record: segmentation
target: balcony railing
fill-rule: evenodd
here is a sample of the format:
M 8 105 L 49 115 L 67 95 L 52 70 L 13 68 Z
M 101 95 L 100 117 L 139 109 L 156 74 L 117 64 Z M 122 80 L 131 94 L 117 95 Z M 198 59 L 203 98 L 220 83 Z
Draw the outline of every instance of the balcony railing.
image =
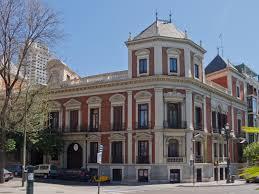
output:
M 62 130 L 63 133 L 74 133 L 87 132 L 87 128 L 86 128 L 82 126 L 79 127 L 74 129 L 74 128 L 67 127 Z
M 216 134 L 221 132 L 220 131 L 220 130 L 216 128 L 215 128 L 211 131 L 214 131 L 212 132 Z
M 196 155 L 195 158 L 195 163 L 203 163 L 203 156 Z
M 89 125 L 88 127 L 88 131 L 91 132 L 96 132 L 100 131 L 101 127 L 101 125 L 95 125 L 97 126 Z
M 143 123 L 136 122 L 135 125 L 135 129 L 151 129 L 152 125 L 152 123 L 151 122 Z
M 118 164 L 122 164 L 123 162 L 123 161 L 122 157 L 114 157 L 116 156 L 112 157 L 112 163 Z
M 88 159 L 88 163 L 97 163 L 97 156 L 93 156 L 92 158 L 91 155 Z
M 201 123 L 194 123 L 194 129 L 197 130 L 202 131 L 203 129 L 203 127 Z
M 149 164 L 150 163 L 149 160 L 149 156 L 138 156 L 137 159 L 137 164 Z
M 126 124 L 124 123 L 111 123 L 111 130 L 116 131 L 122 131 L 126 129 L 125 125 L 126 127 Z
M 187 122 L 186 121 L 182 121 L 175 123 L 173 123 L 169 121 L 164 121 L 163 126 L 164 124 L 164 128 L 179 129 L 186 129 L 187 127 Z
M 181 163 L 185 162 L 185 157 L 167 157 L 167 163 Z

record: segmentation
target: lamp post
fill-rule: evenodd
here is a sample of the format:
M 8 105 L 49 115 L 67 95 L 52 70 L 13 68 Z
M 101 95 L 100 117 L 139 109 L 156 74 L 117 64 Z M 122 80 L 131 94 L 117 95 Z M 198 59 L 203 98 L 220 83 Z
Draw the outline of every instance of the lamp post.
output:
M 227 161 L 227 179 L 226 183 L 230 183 L 231 182 L 230 179 L 230 154 L 229 145 L 229 141 L 233 136 L 233 132 L 232 128 L 231 131 L 228 123 L 225 126 L 225 128 L 222 128 L 221 133 L 223 135 L 226 137 L 227 145 L 227 154 L 228 152 Z

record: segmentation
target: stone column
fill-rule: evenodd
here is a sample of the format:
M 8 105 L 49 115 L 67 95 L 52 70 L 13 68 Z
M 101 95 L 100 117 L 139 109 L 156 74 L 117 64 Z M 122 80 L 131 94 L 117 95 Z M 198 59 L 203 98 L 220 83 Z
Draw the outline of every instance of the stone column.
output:
M 191 61 L 190 50 L 189 48 L 185 48 L 184 50 L 184 54 L 185 68 L 185 77 L 189 77 L 193 76 L 191 74 Z
M 193 130 L 193 106 L 192 91 L 190 90 L 186 90 L 186 117 L 187 125 L 187 129 Z
M 155 131 L 155 163 L 158 164 L 162 164 L 164 160 L 163 149 L 164 144 L 163 139 L 164 139 L 163 137 L 163 133 L 159 131 Z
M 159 129 L 163 128 L 164 112 L 163 107 L 164 109 L 163 96 L 163 89 L 161 88 L 155 88 L 155 129 Z
M 162 47 L 156 43 L 154 47 L 154 65 L 155 75 L 161 75 L 162 73 Z
M 128 49 L 128 77 L 131 78 L 132 78 L 132 50 L 130 49 Z
M 127 128 L 128 132 L 128 139 L 127 137 L 128 143 L 127 141 L 128 145 L 128 151 L 127 149 L 128 158 L 128 164 L 132 164 L 132 91 L 128 91 L 128 111 L 127 116 L 128 120 L 128 124 Z
M 206 95 L 203 97 L 203 128 L 205 132 L 209 132 L 207 130 L 207 108 Z
M 191 158 L 193 158 L 193 141 L 192 143 L 193 133 L 191 132 L 186 132 L 186 161 L 188 165 L 189 163 Z

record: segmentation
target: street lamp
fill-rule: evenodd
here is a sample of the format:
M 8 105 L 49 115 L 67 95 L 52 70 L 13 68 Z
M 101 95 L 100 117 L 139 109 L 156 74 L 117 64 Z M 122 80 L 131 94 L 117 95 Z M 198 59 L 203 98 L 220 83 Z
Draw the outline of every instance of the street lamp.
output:
M 228 155 L 227 158 L 227 179 L 226 183 L 230 183 L 231 182 L 230 179 L 230 156 L 229 145 L 229 141 L 233 136 L 234 131 L 231 128 L 231 131 L 228 123 L 225 126 L 225 128 L 222 128 L 221 133 L 223 135 L 226 137 L 227 145 L 227 151 Z

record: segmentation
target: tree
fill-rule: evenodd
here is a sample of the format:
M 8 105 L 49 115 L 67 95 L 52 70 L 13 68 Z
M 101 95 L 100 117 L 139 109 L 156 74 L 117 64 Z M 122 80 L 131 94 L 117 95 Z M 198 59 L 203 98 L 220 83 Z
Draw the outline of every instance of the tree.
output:
M 42 87 L 31 89 L 26 80 L 27 67 L 26 60 L 33 43 L 39 43 L 50 46 L 55 44 L 58 39 L 61 38 L 62 33 L 59 29 L 60 21 L 56 12 L 45 6 L 37 0 L 0 0 L 0 81 L 1 90 L 0 115 L 0 183 L 4 183 L 3 173 L 3 169 L 5 165 L 6 134 L 10 129 L 15 130 L 17 126 L 22 124 L 20 123 L 26 123 L 26 116 L 32 106 L 27 103 L 24 110 L 26 114 L 19 115 L 18 119 L 16 118 L 17 114 L 14 114 L 15 106 L 20 103 L 20 99 L 25 97 L 29 91 L 31 105 L 37 101 L 33 99 L 42 89 Z
M 250 164 L 254 164 L 255 162 L 259 160 L 259 142 L 256 142 L 252 143 L 246 146 L 244 150 L 244 158 L 245 156 Z

